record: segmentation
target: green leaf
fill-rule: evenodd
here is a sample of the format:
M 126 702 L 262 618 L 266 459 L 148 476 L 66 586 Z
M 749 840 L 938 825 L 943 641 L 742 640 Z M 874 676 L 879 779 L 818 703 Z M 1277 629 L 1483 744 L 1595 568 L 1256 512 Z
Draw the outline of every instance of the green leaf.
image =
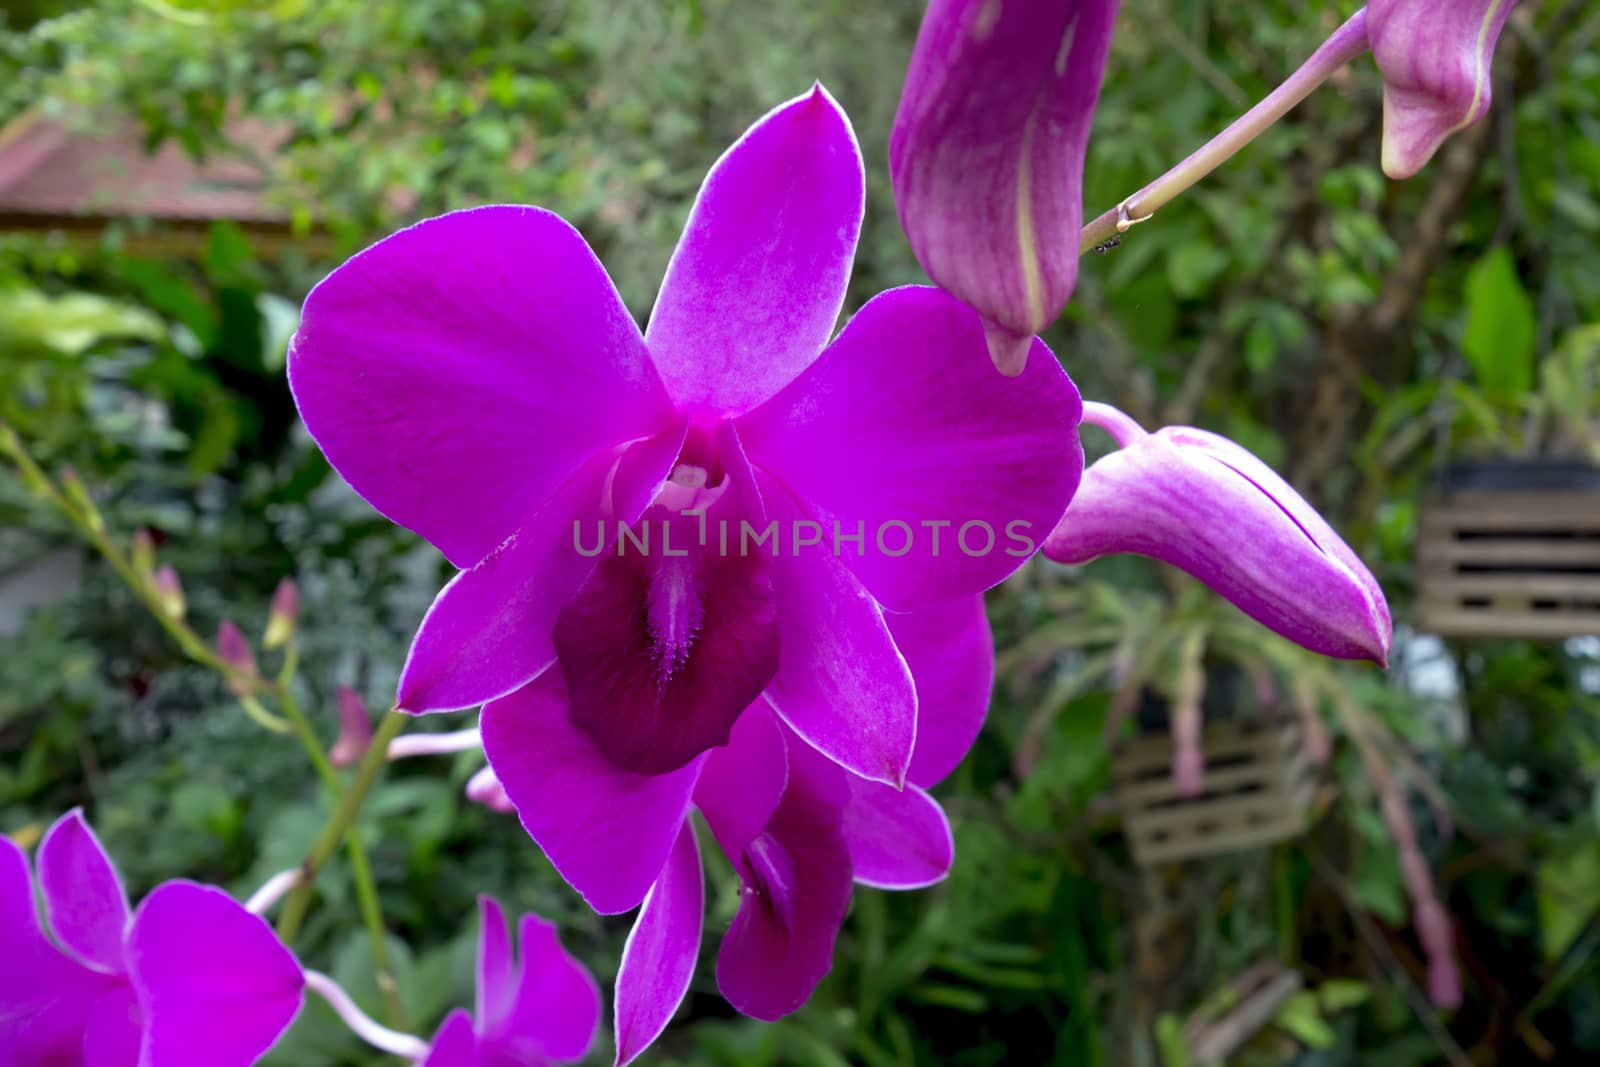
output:
M 1469 272 L 1466 285 L 1467 320 L 1462 339 L 1462 348 L 1482 386 L 1488 393 L 1504 397 L 1524 393 L 1531 389 L 1533 382 L 1536 323 L 1532 302 L 1519 280 L 1509 250 L 1498 245 L 1479 259 Z
M 1332 1013 L 1358 1006 L 1368 1001 L 1372 995 L 1372 988 L 1367 982 L 1351 979 L 1330 979 L 1319 986 L 1315 992 L 1323 1010 Z
M 1226 250 L 1208 240 L 1197 239 L 1178 247 L 1168 259 L 1168 275 L 1173 291 L 1181 298 L 1190 299 L 1200 296 L 1225 269 L 1229 259 Z
M 1163 1013 L 1156 1021 L 1154 1029 L 1156 1042 L 1159 1049 L 1163 1067 L 1190 1067 L 1190 1060 L 1187 1047 L 1182 1034 L 1182 1024 L 1178 1017 L 1169 1013 Z
M 1291 996 L 1279 1009 L 1274 1020 L 1277 1024 L 1312 1049 L 1327 1049 L 1335 1043 L 1336 1035 L 1320 1013 L 1315 995 L 1306 990 Z
M 1600 908 L 1600 845 L 1589 839 L 1580 839 L 1574 847 L 1543 862 L 1536 871 L 1537 902 L 1545 959 L 1552 961 L 1559 959 Z

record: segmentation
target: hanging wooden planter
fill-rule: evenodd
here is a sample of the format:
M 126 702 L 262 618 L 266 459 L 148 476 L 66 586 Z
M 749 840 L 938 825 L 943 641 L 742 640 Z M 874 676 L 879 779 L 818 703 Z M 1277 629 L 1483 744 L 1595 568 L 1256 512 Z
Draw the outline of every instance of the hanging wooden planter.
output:
M 1421 628 L 1444 636 L 1528 638 L 1557 638 L 1600 633 L 1600 468 L 1576 461 L 1530 460 L 1458 465 L 1446 473 L 1442 491 L 1423 502 L 1418 524 L 1417 618 Z
M 1184 796 L 1174 784 L 1172 773 L 1173 745 L 1167 733 L 1151 733 L 1129 740 L 1112 752 L 1111 769 L 1116 796 L 1123 815 L 1123 828 L 1136 862 L 1147 867 L 1263 846 L 1300 835 L 1305 829 L 1315 786 L 1315 774 L 1306 753 L 1299 721 L 1291 716 L 1275 715 L 1206 722 L 1201 739 L 1206 762 L 1202 793 Z

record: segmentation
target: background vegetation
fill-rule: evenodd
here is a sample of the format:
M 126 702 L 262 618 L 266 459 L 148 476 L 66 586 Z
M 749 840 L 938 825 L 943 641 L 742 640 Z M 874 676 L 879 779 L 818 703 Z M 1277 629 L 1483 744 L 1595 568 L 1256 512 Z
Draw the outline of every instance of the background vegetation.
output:
M 1230 1062 L 1311 1066 L 1574 1062 L 1600 1053 L 1600 640 L 1442 642 L 1410 629 L 1417 505 L 1448 461 L 1472 455 L 1573 453 L 1593 448 L 1600 329 L 1600 13 L 1582 0 L 1524 0 L 1501 41 L 1494 112 L 1407 184 L 1388 183 L 1377 168 L 1381 85 L 1365 57 L 1216 175 L 1105 254 L 1089 256 L 1074 304 L 1046 338 L 1082 389 L 1152 422 L 1190 422 L 1234 436 L 1305 490 L 1380 575 L 1399 625 L 1391 670 L 1324 668 L 1261 637 L 1254 651 L 1222 638 L 1238 617 L 1152 564 L 1109 560 L 1072 573 L 1037 562 L 991 596 L 1002 666 L 989 727 L 963 769 L 939 790 L 956 824 L 958 862 L 947 884 L 916 894 L 857 893 L 833 973 L 805 1009 L 773 1027 L 740 1019 L 716 996 L 710 957 L 736 903 L 732 872 L 714 868 L 707 951 L 688 1005 L 652 1056 L 680 1063 L 1184 1064 L 1183 1019 L 1228 1007 L 1227 983 L 1263 958 L 1297 971 L 1305 985 Z M 754 117 L 820 78 L 850 111 L 868 160 L 869 207 L 851 300 L 919 278 L 890 200 L 885 144 L 921 3 L 562 0 L 12 0 L 0 15 L 0 122 L 32 109 L 92 124 L 115 112 L 197 156 L 242 152 L 228 134 L 239 115 L 280 124 L 288 141 L 263 181 L 293 221 L 290 237 L 266 242 L 227 225 L 174 252 L 142 249 L 152 227 L 119 223 L 90 235 L 0 230 L 0 412 L 48 470 L 77 469 L 118 538 L 147 527 L 181 577 L 200 633 L 231 617 L 258 637 L 273 585 L 292 574 L 304 592 L 296 690 L 328 739 L 340 683 L 386 707 L 409 636 L 446 572 L 435 551 L 373 514 L 329 470 L 298 424 L 283 376 L 284 345 L 305 290 L 344 254 L 416 217 L 477 202 L 536 202 L 566 215 L 588 236 L 642 320 L 704 169 Z M 328 805 L 295 745 L 263 735 L 213 673 L 189 663 L 120 580 L 8 469 L 0 471 L 0 577 L 62 552 L 83 563 L 81 583 L 0 638 L 0 828 L 24 841 L 70 805 L 85 804 L 135 891 L 183 874 L 246 892 L 305 853 Z M 1108 795 L 1107 715 L 1140 689 L 1171 697 L 1197 665 L 1221 679 L 1228 662 L 1255 677 L 1257 699 L 1325 717 L 1332 750 L 1305 837 L 1152 875 L 1133 864 Z M 363 814 L 408 1026 L 428 1033 L 449 1006 L 470 1003 L 473 897 L 482 890 L 560 921 L 567 943 L 608 982 L 629 922 L 587 912 L 514 823 L 462 798 L 473 757 L 398 763 Z M 1289 72 L 1355 4 L 1125 0 L 1088 164 L 1087 210 L 1101 211 L 1179 159 Z M 1455 930 L 1467 1002 L 1454 1013 L 1431 1007 L 1385 789 L 1403 800 Z M 327 870 L 298 950 L 384 1014 L 343 859 Z M 272 1063 L 377 1062 L 314 1004 Z M 1141 923 L 1162 908 L 1181 935 L 1150 948 Z

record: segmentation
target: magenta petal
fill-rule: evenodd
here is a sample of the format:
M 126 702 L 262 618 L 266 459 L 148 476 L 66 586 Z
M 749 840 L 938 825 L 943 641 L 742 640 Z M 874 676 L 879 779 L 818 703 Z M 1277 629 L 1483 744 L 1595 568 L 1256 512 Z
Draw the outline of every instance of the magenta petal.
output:
M 11 839 L 0 834 L 0 962 L 0 1055 L 0 1062 L 53 1064 L 74 1062 L 70 1058 L 80 1046 L 86 1018 L 96 998 L 118 980 L 90 970 L 51 945 L 39 925 L 36 901 L 25 855 Z M 3 1057 L 9 1053 L 15 1058 L 7 1062 Z
M 82 1067 L 136 1067 L 139 1062 L 142 1039 L 142 1028 L 138 1002 L 130 985 L 119 984 L 96 999 L 90 1011 L 82 1038 Z
M 973 596 L 902 614 L 885 614 L 889 628 L 915 679 L 918 707 L 916 744 L 907 780 L 928 789 L 951 773 L 969 751 L 982 726 L 990 700 L 994 674 L 994 646 L 982 596 Z
M 645 899 L 623 951 L 615 992 L 616 1066 L 621 1067 L 639 1056 L 666 1028 L 689 988 L 700 948 L 704 908 L 703 872 L 693 826 L 685 821 L 665 868 Z
M 484 707 L 480 722 L 486 755 L 516 808 L 524 826 L 557 869 L 597 912 L 616 915 L 638 905 L 660 873 L 686 813 L 700 766 L 698 761 L 668 775 L 637 775 L 610 765 L 589 736 L 567 720 L 565 686 L 557 671 L 551 671 L 529 685 Z
M 561 946 L 555 924 L 529 913 L 519 920 L 515 997 L 504 1017 L 478 1020 L 479 1044 L 484 1057 L 500 1064 L 535 1064 L 556 1061 L 570 1062 L 582 1058 L 591 1045 L 598 1026 L 600 1011 L 600 994 L 592 975 Z
M 706 546 L 698 545 L 699 520 L 687 514 L 670 515 L 659 506 L 644 514 L 645 535 L 655 537 L 648 554 L 630 549 L 627 540 L 619 542 L 620 553 L 607 553 L 557 620 L 553 638 L 569 699 L 569 716 L 616 766 L 642 774 L 664 774 L 682 767 L 709 749 L 726 744 L 735 720 L 764 690 L 778 668 L 780 632 L 772 574 L 775 562 L 760 554 L 720 553 L 709 531 Z M 712 530 L 722 521 L 738 522 L 739 509 L 720 507 L 721 500 L 705 514 Z
M 431 218 L 370 246 L 330 274 L 308 296 L 288 357 L 290 382 L 304 422 L 336 470 L 381 513 L 426 537 L 459 567 L 471 567 L 499 547 L 595 454 L 665 429 L 672 413 L 638 331 L 611 282 L 578 232 L 550 211 L 520 206 L 491 206 Z
M 888 629 L 881 608 L 850 571 L 820 545 L 791 556 L 787 541 L 775 567 L 782 649 L 779 669 L 765 695 L 785 723 L 820 752 L 863 777 L 899 786 L 910 763 L 916 732 L 916 697 L 913 679 Z M 781 485 L 763 478 L 760 489 L 780 530 L 792 529 L 803 513 Z
M 1217 435 L 1189 427 L 1169 427 L 1155 433 L 1139 435 L 1124 447 L 1092 464 L 1059 527 L 1044 544 L 1047 557 L 1071 565 L 1115 552 L 1147 555 L 1186 570 L 1261 623 L 1317 653 L 1344 658 L 1386 660 L 1391 637 L 1390 615 L 1378 582 L 1333 529 L 1293 488 L 1248 451 Z
M 789 785 L 765 832 L 750 843 L 736 863 L 744 886 L 740 907 L 718 953 L 717 980 L 723 995 L 738 1011 L 770 1022 L 799 1008 L 831 968 L 834 945 L 850 899 L 851 859 L 840 829 L 841 807 L 847 795 L 844 773 L 797 741 L 791 743 Z
M 273 1046 L 295 1017 L 303 1000 L 304 979 L 299 965 L 263 919 L 248 912 L 222 890 L 185 881 L 169 881 L 146 897 L 135 913 L 128 939 L 129 972 L 145 1023 L 142 1062 L 161 1067 L 247 1067 Z
M 1382 165 L 1387 176 L 1398 179 L 1412 176 L 1425 165 L 1446 137 L 1480 120 L 1488 111 L 1491 101 L 1493 52 L 1515 0 L 1373 0 L 1368 6 L 1368 37 L 1384 83 Z
M 480 1067 L 478 1044 L 471 1017 L 464 1009 L 455 1009 L 448 1014 L 433 1039 L 428 1055 L 422 1062 L 422 1067 Z
M 550 636 L 562 606 L 576 593 L 595 566 L 595 539 L 603 527 L 614 537 L 616 522 L 636 519 L 669 472 L 684 435 L 681 426 L 631 446 L 619 460 L 608 455 L 591 461 L 541 506 L 512 540 L 471 569 L 458 574 L 440 593 L 420 626 L 401 674 L 397 701 L 404 710 L 420 712 L 470 707 L 513 691 L 549 666 L 556 656 Z
M 1027 355 L 1022 341 L 1051 323 L 1070 297 L 1077 275 L 1084 157 L 1117 7 L 1116 0 L 1001 3 L 988 0 L 931 0 L 919 31 L 890 140 L 891 173 L 899 214 L 917 258 L 933 280 L 998 324 L 997 362 L 1009 352 L 1008 373 Z
M 901 611 L 980 592 L 1019 569 L 1058 521 L 1079 481 L 1083 457 L 1076 430 L 1082 409 L 1077 390 L 1042 342 L 1034 341 L 1036 355 L 1020 378 L 998 376 L 982 357 L 983 331 L 978 316 L 943 291 L 908 286 L 881 294 L 867 303 L 815 364 L 774 399 L 738 421 L 739 435 L 754 465 L 779 479 L 815 512 L 827 550 L 841 558 L 885 607 Z
M 480 1026 L 486 1029 L 502 1020 L 512 1009 L 516 996 L 516 972 L 505 918 L 499 903 L 489 895 L 479 895 L 480 929 L 477 965 L 475 1016 Z
M 694 793 L 694 804 L 703 812 L 720 847 L 729 856 L 738 856 L 765 827 L 783 795 L 787 779 L 787 745 L 782 728 L 770 705 L 763 699 L 746 710 L 734 727 L 728 746 L 712 750 L 705 762 Z
M 846 115 L 820 86 L 768 113 L 722 156 L 707 175 L 663 282 L 645 337 L 657 367 L 678 405 L 717 414 L 736 414 L 771 396 L 813 360 L 826 344 L 843 302 L 864 206 L 863 163 Z
M 38 878 L 45 901 L 51 930 L 60 944 L 90 966 L 114 975 L 124 972 L 123 942 L 129 919 L 128 900 L 114 866 L 78 808 L 57 819 L 43 838 L 37 854 Z
M 882 889 L 915 889 L 938 883 L 947 875 L 953 859 L 954 843 L 948 821 L 940 805 L 921 789 L 911 785 L 902 791 L 856 778 L 850 781 L 850 799 L 845 807 L 842 828 L 856 882 Z

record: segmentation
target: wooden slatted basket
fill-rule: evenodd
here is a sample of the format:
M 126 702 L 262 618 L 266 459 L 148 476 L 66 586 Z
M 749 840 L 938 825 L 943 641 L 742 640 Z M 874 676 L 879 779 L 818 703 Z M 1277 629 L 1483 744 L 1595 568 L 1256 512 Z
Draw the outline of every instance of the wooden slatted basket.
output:
M 1417 618 L 1421 628 L 1448 637 L 1558 638 L 1600 633 L 1600 493 L 1579 488 L 1567 490 L 1449 492 L 1425 501 L 1419 517 Z
M 1249 718 L 1206 722 L 1201 738 L 1206 764 L 1202 793 L 1187 797 L 1178 790 L 1172 779 L 1173 744 L 1167 733 L 1147 734 L 1127 741 L 1112 752 L 1111 767 L 1117 800 L 1123 814 L 1123 826 L 1136 862 L 1147 867 L 1262 846 L 1295 837 L 1304 832 L 1316 783 L 1298 719 L 1291 716 L 1269 715 Z

